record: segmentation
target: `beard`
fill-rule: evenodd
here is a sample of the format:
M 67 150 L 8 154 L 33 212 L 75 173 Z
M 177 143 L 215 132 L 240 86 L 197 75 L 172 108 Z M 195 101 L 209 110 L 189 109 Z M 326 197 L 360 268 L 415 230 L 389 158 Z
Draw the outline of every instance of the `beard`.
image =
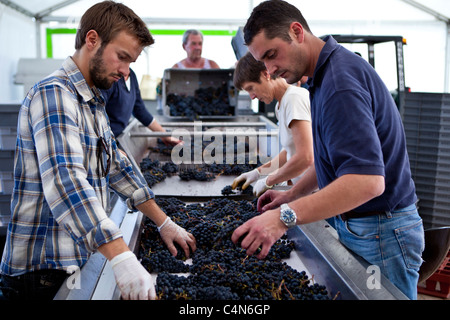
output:
M 114 82 L 113 80 L 108 80 L 108 77 L 103 76 L 107 73 L 102 55 L 103 55 L 104 48 L 102 45 L 89 63 L 89 70 L 90 76 L 95 87 L 99 89 L 107 90 L 107 89 L 111 88 Z

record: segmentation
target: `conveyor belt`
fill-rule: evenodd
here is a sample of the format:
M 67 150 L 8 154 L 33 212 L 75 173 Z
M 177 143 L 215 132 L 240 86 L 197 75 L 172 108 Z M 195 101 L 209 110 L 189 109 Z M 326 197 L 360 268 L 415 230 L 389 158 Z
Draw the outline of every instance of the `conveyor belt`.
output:
M 368 271 L 369 264 L 352 254 L 340 243 L 334 230 L 324 221 L 317 222 L 291 229 L 288 234 L 289 239 L 295 241 L 295 250 L 291 254 L 289 262 L 294 268 L 305 270 L 309 275 L 313 275 L 316 282 L 325 285 L 331 297 L 340 300 L 403 300 L 408 299 L 383 276 L 380 276 L 380 285 L 378 289 L 370 289 L 367 285 L 368 278 L 372 275 Z M 96 253 L 89 260 L 80 272 L 80 289 L 68 290 L 64 284 L 55 299 L 76 300 L 115 300 L 120 299 L 120 293 L 115 284 L 114 276 L 111 267 L 100 254 Z M 124 238 L 132 250 L 136 249 L 141 228 L 142 215 L 139 211 L 135 213 L 125 213 L 121 228 L 124 234 Z M 115 210 L 127 212 L 125 205 L 120 201 L 115 205 Z
M 295 244 L 295 249 L 292 253 L 289 263 L 298 269 L 302 269 L 314 277 L 317 282 L 326 286 L 330 296 L 345 300 L 407 299 L 405 295 L 389 282 L 384 276 L 380 275 L 380 285 L 378 289 L 372 289 L 368 284 L 372 275 L 368 263 L 356 256 L 348 250 L 339 242 L 335 230 L 324 221 L 299 226 L 288 231 L 288 236 Z M 81 290 L 69 290 L 63 285 L 57 297 L 59 299 L 97 299 L 108 300 L 120 298 L 120 293 L 116 287 L 113 274 L 109 265 L 100 254 L 94 254 L 80 272 Z M 218 190 L 231 182 L 234 177 L 221 176 L 207 185 L 202 182 L 197 182 L 182 184 L 176 176 L 174 181 L 168 180 L 153 188 L 155 195 L 192 197 L 191 201 L 206 201 L 207 197 L 218 196 Z M 137 134 L 146 130 L 135 121 L 130 125 L 118 140 L 127 152 L 136 170 L 140 173 L 139 162 L 148 155 L 148 147 L 155 144 L 156 138 Z M 133 251 L 138 245 L 139 237 L 142 226 L 142 216 L 141 212 L 129 213 L 125 205 L 120 199 L 113 203 L 113 209 L 111 215 L 117 219 L 124 234 L 124 238 Z M 266 129 L 272 129 L 275 125 L 263 117 L 258 117 L 259 121 L 266 124 Z M 161 123 L 170 122 L 170 119 L 162 119 Z

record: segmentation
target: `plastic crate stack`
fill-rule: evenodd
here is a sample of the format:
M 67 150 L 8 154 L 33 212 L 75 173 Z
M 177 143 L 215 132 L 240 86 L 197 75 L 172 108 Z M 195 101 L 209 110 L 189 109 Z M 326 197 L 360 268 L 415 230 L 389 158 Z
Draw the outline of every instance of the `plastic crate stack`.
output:
M 418 292 L 421 293 L 430 295 L 446 299 L 450 298 L 450 251 L 436 272 L 427 279 L 425 283 L 425 287 L 418 286 Z
M 403 119 L 412 174 L 416 186 L 416 190 L 419 200 L 419 213 L 423 219 L 425 228 L 450 226 L 450 94 L 436 93 L 407 93 L 405 97 L 405 106 L 403 114 Z
M 6 231 L 6 227 L 10 219 L 10 204 L 14 181 L 13 177 L 14 159 L 15 147 L 17 136 L 17 127 L 18 113 L 21 105 L 11 105 L 0 105 L 0 236 L 3 236 Z

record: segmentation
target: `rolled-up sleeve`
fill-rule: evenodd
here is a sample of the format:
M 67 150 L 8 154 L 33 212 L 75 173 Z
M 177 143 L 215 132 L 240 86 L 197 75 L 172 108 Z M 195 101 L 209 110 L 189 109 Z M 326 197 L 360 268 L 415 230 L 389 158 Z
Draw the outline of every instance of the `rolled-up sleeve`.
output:
M 119 151 L 115 142 L 112 142 L 113 156 L 115 161 L 113 161 L 112 171 L 110 175 L 110 186 L 127 204 L 128 208 L 133 211 L 137 211 L 136 206 L 154 198 L 154 194 L 145 181 L 143 181 L 137 176 L 131 163 L 126 157 L 122 156 L 121 152 Z

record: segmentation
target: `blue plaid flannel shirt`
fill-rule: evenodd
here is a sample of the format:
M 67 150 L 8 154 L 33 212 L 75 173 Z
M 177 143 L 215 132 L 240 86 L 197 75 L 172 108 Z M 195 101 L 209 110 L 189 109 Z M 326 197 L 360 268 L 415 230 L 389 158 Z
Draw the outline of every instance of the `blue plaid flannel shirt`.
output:
M 18 123 L 18 132 L 14 163 L 14 186 L 11 204 L 11 219 L 9 224 L 5 248 L 0 267 L 1 273 L 13 276 L 40 269 L 66 269 L 73 265 L 81 267 L 98 247 L 122 236 L 120 229 L 108 216 L 105 210 L 108 205 L 110 188 L 126 201 L 129 208 L 136 211 L 136 206 L 154 197 L 152 191 L 135 175 L 130 162 L 119 153 L 105 110 L 103 97 L 98 89 L 89 87 L 74 61 L 68 56 L 60 69 L 35 85 L 28 93 L 21 107 Z M 102 136 L 105 140 L 109 153 L 103 147 L 100 157 L 98 152 L 99 140 Z M 100 160 L 105 167 L 110 156 L 110 171 L 106 176 L 102 173 Z

